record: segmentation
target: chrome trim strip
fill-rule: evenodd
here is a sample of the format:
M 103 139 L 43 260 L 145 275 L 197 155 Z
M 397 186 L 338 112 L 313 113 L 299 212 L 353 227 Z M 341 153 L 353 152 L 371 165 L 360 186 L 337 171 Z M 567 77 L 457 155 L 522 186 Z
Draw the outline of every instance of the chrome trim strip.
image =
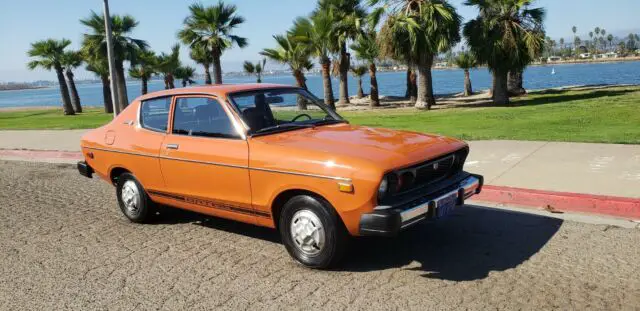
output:
M 124 151 L 107 149 L 103 148 L 93 147 L 81 147 L 83 148 L 91 150 L 96 150 L 110 152 L 124 154 L 139 156 L 148 157 L 152 157 L 156 158 L 159 156 L 151 154 L 139 153 Z
M 174 157 L 162 156 L 140 153 L 129 152 L 125 151 L 111 150 L 102 148 L 92 147 L 82 147 L 87 149 L 118 153 L 139 156 L 150 157 L 162 159 L 179 161 L 203 164 L 219 166 L 253 170 L 285 174 L 318 178 L 335 180 L 351 182 L 352 180 L 349 178 L 330 176 L 286 171 L 270 169 L 260 168 L 252 168 L 248 166 L 236 165 L 205 161 L 175 158 Z
M 204 161 L 187 159 L 183 159 L 165 156 L 158 156 L 159 159 L 163 159 L 177 161 L 193 163 L 201 164 L 218 166 L 225 167 L 238 168 L 243 169 L 247 169 L 250 167 L 246 166 L 229 164 L 220 163 L 216 162 Z
M 311 174 L 298 172 L 284 171 L 271 169 L 259 168 L 251 168 L 251 167 L 248 169 L 252 170 L 270 172 L 286 174 L 292 175 L 303 176 L 320 178 L 327 179 L 345 181 L 349 182 L 353 181 L 350 178 L 338 177 L 323 175 Z

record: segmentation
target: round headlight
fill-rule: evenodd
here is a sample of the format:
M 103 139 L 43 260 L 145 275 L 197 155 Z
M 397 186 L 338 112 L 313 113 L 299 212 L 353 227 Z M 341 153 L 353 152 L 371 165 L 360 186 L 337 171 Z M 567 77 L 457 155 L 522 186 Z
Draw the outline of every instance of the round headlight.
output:
M 388 178 L 385 176 L 382 180 L 379 186 L 378 191 L 378 198 L 382 198 L 386 195 L 389 188 L 389 185 Z

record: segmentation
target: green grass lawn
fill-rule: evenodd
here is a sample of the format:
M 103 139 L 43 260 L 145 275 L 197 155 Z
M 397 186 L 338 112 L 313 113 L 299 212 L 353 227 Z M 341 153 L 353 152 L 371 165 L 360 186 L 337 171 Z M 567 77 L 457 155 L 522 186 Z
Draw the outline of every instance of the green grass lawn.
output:
M 413 109 L 380 109 L 372 111 L 344 111 L 340 113 L 354 124 L 436 133 L 452 136 L 468 140 L 493 139 L 559 141 L 617 143 L 640 144 L 640 87 L 616 87 L 607 89 L 576 91 L 549 91 L 531 94 L 525 97 L 514 99 L 512 107 L 493 107 L 489 105 L 427 111 L 417 111 Z M 17 111 L 0 111 L 0 129 L 76 129 L 97 127 L 109 121 L 112 116 L 95 109 L 87 109 L 87 112 L 74 116 L 63 116 L 57 108 L 47 110 Z
M 500 139 L 507 140 L 528 140 L 615 143 L 640 144 L 640 87 L 621 87 L 597 90 L 581 91 L 549 91 L 531 94 L 525 97 L 513 100 L 513 107 L 485 107 L 445 109 L 437 111 L 418 112 L 412 109 L 392 110 L 381 110 L 362 112 L 341 112 L 343 116 L 355 124 L 442 134 L 468 140 Z
M 98 127 L 107 123 L 113 118 L 113 114 L 105 114 L 103 109 L 89 108 L 85 108 L 83 113 L 71 116 L 64 116 L 61 109 L 22 110 L 16 111 L 0 111 L 0 129 L 82 129 Z

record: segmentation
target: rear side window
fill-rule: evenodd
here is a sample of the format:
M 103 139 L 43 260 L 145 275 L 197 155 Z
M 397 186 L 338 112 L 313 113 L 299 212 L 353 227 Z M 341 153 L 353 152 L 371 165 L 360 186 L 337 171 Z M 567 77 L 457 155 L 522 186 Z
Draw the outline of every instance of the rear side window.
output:
M 160 98 L 143 101 L 141 105 L 141 110 L 140 123 L 142 127 L 150 130 L 162 132 L 166 132 L 168 125 L 168 118 L 171 102 L 171 97 L 163 97 L 165 98 Z
M 223 108 L 218 101 L 212 98 L 204 97 L 191 97 L 187 98 L 178 98 L 175 107 L 173 129 L 173 133 L 182 135 L 208 137 L 233 138 L 237 138 L 241 137 L 237 133 L 231 121 Z

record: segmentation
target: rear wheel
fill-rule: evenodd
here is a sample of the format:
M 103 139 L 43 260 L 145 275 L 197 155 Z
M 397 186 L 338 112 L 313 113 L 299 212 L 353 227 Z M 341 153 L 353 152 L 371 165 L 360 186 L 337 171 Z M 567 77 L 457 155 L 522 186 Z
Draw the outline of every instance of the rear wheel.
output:
M 279 221 L 279 229 L 283 243 L 291 256 L 300 263 L 311 268 L 328 268 L 336 264 L 342 257 L 348 241 L 348 234 L 335 210 L 324 200 L 306 195 L 301 195 L 291 198 L 284 206 Z
M 118 202 L 121 210 L 126 217 L 131 221 L 137 223 L 146 223 L 153 214 L 153 203 L 149 198 L 144 189 L 137 179 L 131 173 L 123 173 L 117 178 L 116 190 Z

